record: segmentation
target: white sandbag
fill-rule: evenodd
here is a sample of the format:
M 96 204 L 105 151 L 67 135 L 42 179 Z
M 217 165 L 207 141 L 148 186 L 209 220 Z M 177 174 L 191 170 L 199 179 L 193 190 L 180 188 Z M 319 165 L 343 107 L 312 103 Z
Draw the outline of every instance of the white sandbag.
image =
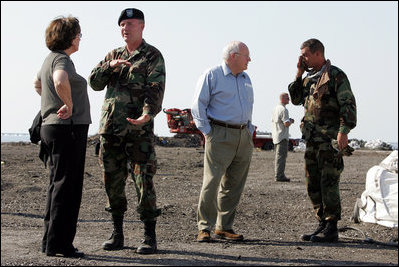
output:
M 380 166 L 386 169 L 391 172 L 398 173 L 398 151 L 396 150 L 394 150 L 391 154 L 382 161 L 379 165 Z
M 359 213 L 359 219 L 364 222 L 375 223 L 389 227 L 398 227 L 398 185 L 397 162 L 398 156 L 397 151 L 393 151 L 387 158 L 383 160 L 379 166 L 374 166 L 368 171 L 366 179 L 366 189 L 361 196 L 360 203 L 358 203 Z M 396 163 L 396 173 L 395 170 L 395 161 Z

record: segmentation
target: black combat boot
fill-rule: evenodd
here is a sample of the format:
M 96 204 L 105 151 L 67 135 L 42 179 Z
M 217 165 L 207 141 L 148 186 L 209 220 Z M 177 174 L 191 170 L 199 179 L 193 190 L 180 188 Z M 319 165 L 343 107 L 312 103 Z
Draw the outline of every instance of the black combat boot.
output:
M 123 224 L 123 216 L 112 216 L 113 224 L 114 228 L 111 237 L 106 241 L 102 244 L 104 250 L 119 250 L 123 248 L 124 246 Z
M 145 222 L 144 225 L 144 231 L 145 229 L 144 238 L 142 241 L 142 244 L 138 247 L 136 252 L 140 254 L 154 254 L 157 250 L 156 234 L 155 231 L 156 221 L 152 221 L 148 222 Z
M 311 236 L 311 239 L 309 239 L 313 242 L 334 242 L 338 241 L 338 234 L 337 221 L 335 220 L 330 220 L 332 221 L 327 221 L 327 225 L 325 229 L 320 236 L 316 235 Z
M 301 237 L 302 240 L 306 241 L 310 241 L 311 237 L 311 236 L 316 235 L 323 231 L 326 227 L 327 222 L 325 220 L 321 220 L 319 223 L 319 225 L 315 231 L 313 233 L 309 234 L 303 234 Z

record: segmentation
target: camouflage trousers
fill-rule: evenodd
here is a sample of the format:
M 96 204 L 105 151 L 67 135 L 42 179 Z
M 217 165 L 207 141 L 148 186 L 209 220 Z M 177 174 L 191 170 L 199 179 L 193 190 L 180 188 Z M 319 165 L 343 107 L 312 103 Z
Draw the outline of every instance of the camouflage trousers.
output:
M 316 142 L 308 141 L 306 144 L 305 160 L 306 182 L 307 192 L 318 220 L 341 220 L 341 204 L 339 186 L 340 175 L 344 168 L 342 156 L 337 155 L 338 151 L 334 150 L 331 145 L 331 142 Z
M 156 174 L 156 159 L 153 134 L 149 133 L 142 135 L 130 133 L 125 136 L 107 135 L 101 135 L 100 140 L 100 150 L 99 159 L 103 172 L 103 176 L 105 188 L 108 198 L 108 204 L 106 208 L 113 216 L 122 216 L 127 209 L 127 201 L 125 191 L 126 180 L 130 172 L 135 185 L 138 200 L 137 211 L 140 216 L 140 220 L 144 222 L 149 221 L 153 221 L 161 214 L 161 210 L 156 207 L 156 195 L 152 177 Z

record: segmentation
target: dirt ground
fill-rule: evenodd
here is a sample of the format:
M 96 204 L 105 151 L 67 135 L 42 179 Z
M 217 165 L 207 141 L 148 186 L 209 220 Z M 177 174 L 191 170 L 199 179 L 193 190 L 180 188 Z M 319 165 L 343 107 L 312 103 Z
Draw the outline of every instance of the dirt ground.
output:
M 246 239 L 242 242 L 232 242 L 215 239 L 210 243 L 196 243 L 196 210 L 202 182 L 203 162 L 203 149 L 199 147 L 156 146 L 159 167 L 154 179 L 158 198 L 157 202 L 163 213 L 158 219 L 157 229 L 158 253 L 153 255 L 138 255 L 135 251 L 143 235 L 143 226 L 136 213 L 136 196 L 133 183 L 130 178 L 126 189 L 129 205 L 124 224 L 125 249 L 117 251 L 103 251 L 101 245 L 110 235 L 112 228 L 110 216 L 104 209 L 106 196 L 93 143 L 88 141 L 83 197 L 74 245 L 87 255 L 81 259 L 45 256 L 40 250 L 43 227 L 43 216 L 48 178 L 48 172 L 38 157 L 38 146 L 27 143 L 1 143 L 1 265 L 32 265 L 36 266 L 63 265 L 101 266 L 130 265 L 214 266 L 219 265 L 291 265 L 295 266 L 318 265 L 356 265 L 383 266 L 398 265 L 398 247 L 384 244 L 391 241 L 398 243 L 398 229 L 367 223 L 354 224 L 350 219 L 356 201 L 365 189 L 366 174 L 369 168 L 380 163 L 391 151 L 356 150 L 352 156 L 345 158 L 345 169 L 341 177 L 342 219 L 338 224 L 339 228 L 352 227 L 357 230 L 340 231 L 340 242 L 324 244 L 305 242 L 300 239 L 301 234 L 314 230 L 316 224 L 305 188 L 303 152 L 289 152 L 285 174 L 291 179 L 291 183 L 276 183 L 273 178 L 274 151 L 254 150 L 253 157 L 247 182 L 237 212 L 234 229 Z M 383 244 L 364 242 L 367 237 Z

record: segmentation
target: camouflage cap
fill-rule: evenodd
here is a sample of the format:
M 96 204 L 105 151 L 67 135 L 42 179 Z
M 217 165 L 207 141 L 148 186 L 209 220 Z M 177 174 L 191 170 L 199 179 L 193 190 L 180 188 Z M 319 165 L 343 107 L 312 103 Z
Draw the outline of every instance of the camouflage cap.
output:
M 144 21 L 144 15 L 142 11 L 135 8 L 128 8 L 122 11 L 118 20 L 118 26 L 119 26 L 122 20 L 129 19 L 140 19 Z

